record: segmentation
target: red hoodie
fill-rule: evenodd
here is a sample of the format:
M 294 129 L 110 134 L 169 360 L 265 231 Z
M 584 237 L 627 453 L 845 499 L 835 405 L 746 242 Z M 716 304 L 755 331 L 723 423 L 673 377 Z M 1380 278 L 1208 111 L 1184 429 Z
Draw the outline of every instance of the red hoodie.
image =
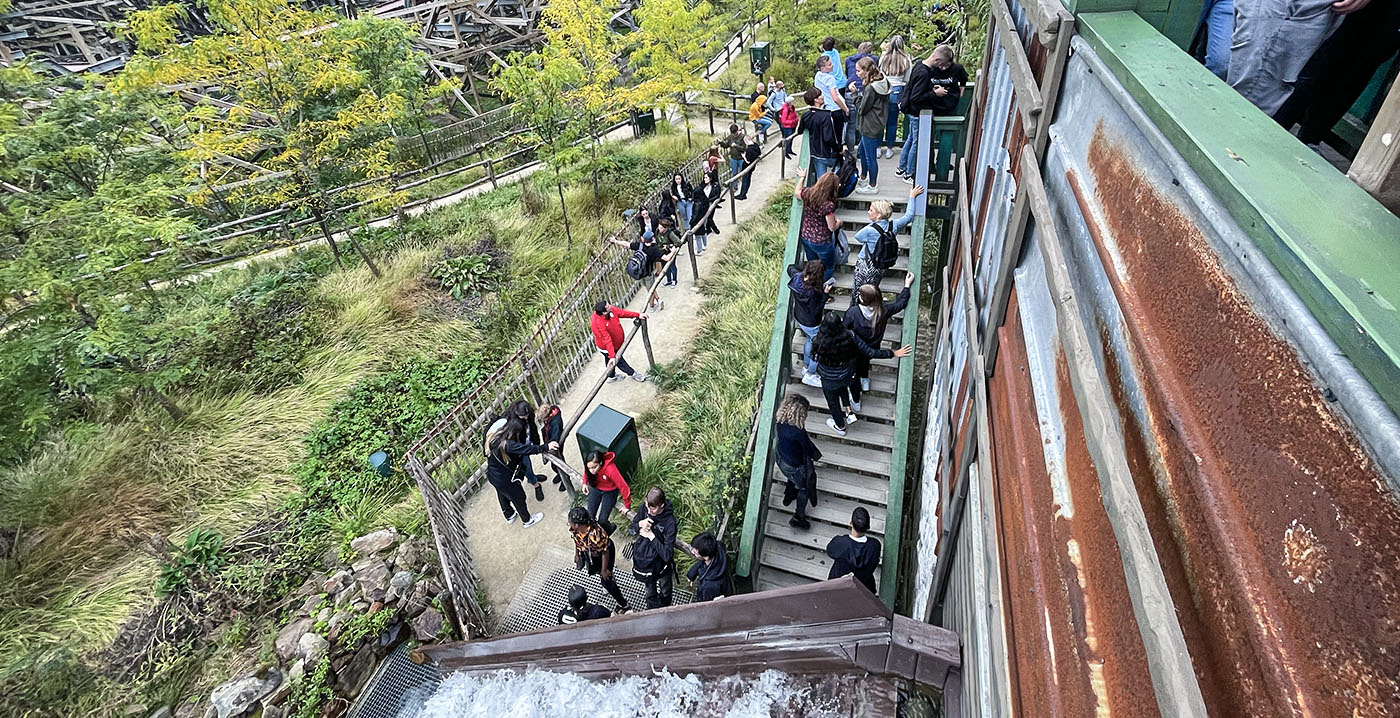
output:
M 779 114 L 779 123 L 781 127 L 789 129 L 796 128 L 800 121 L 800 117 L 792 104 L 784 103 L 780 109 Z
M 606 452 L 603 456 L 603 461 L 599 471 L 595 474 L 588 472 L 585 465 L 584 483 L 592 490 L 608 491 L 619 490 L 621 500 L 627 510 L 631 511 L 630 492 L 630 487 L 614 463 L 615 452 Z
M 596 346 L 605 352 L 610 360 L 614 358 L 617 350 L 624 343 L 624 333 L 620 318 L 637 318 L 640 314 L 617 307 L 609 305 L 609 316 L 600 316 L 595 313 L 590 316 L 590 325 Z

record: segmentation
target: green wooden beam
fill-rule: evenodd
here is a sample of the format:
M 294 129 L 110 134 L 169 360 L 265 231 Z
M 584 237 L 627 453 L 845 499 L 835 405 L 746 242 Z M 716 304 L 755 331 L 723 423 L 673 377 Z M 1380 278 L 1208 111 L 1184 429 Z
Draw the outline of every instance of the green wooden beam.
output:
M 1111 71 L 1295 291 L 1330 336 L 1391 408 L 1400 414 L 1400 227 L 1400 219 L 1177 47 L 1133 12 L 1079 15 L 1080 32 Z

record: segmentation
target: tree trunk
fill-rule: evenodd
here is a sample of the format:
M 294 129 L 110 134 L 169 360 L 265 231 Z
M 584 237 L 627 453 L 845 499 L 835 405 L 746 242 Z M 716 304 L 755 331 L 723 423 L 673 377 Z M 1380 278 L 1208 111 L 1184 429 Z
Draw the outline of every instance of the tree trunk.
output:
M 161 406 L 166 411 L 170 417 L 176 421 L 182 421 L 187 417 L 187 412 L 180 407 L 168 396 L 159 390 L 151 387 L 145 389 Z
M 556 187 L 561 206 L 561 211 L 566 232 L 567 244 L 567 249 L 572 250 L 572 238 L 564 195 L 562 189 L 562 184 L 560 180 L 557 165 L 553 168 L 556 180 Z
M 427 141 L 421 125 L 421 121 L 415 112 L 413 119 L 418 135 L 423 147 L 428 164 L 434 164 L 435 160 Z
M 347 239 L 353 248 L 370 270 L 375 279 L 381 279 L 382 277 L 380 270 L 362 246 L 354 237 L 352 233 L 347 234 Z
M 313 209 L 313 215 L 328 245 L 332 252 L 335 262 L 339 268 L 344 269 L 344 265 L 340 253 L 339 248 L 332 235 L 327 225 L 324 214 L 318 209 Z

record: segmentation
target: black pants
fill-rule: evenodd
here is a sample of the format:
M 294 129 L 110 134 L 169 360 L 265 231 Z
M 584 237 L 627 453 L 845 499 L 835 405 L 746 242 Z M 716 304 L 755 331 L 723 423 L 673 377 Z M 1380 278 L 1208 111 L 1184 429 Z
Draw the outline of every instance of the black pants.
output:
M 490 480 L 491 484 L 496 491 L 504 517 L 509 519 L 517 515 L 524 521 L 529 520 L 530 514 L 526 500 L 526 494 L 519 481 L 508 480 L 500 481 Z
M 616 374 L 616 370 L 621 370 L 625 375 L 632 376 L 635 374 L 635 370 L 626 362 L 625 358 L 619 356 L 615 370 L 609 370 L 608 378 L 612 378 Z M 604 358 L 605 364 L 610 360 L 606 351 L 598 349 Z
M 620 490 L 603 491 L 598 489 L 590 489 L 586 499 L 586 511 L 598 521 L 608 520 L 620 494 Z
M 1338 28 L 1319 48 L 1300 72 L 1292 93 L 1274 115 L 1274 119 L 1287 130 L 1297 123 L 1301 124 L 1297 138 L 1308 145 L 1322 142 L 1360 96 L 1379 66 L 1400 48 L 1400 3 L 1377 1 L 1346 17 Z
M 653 609 L 672 605 L 672 592 L 674 580 L 674 564 L 662 571 L 654 573 L 649 576 L 640 575 L 634 572 L 634 577 L 644 584 L 646 588 L 645 598 L 647 609 Z
M 740 188 L 738 194 L 738 198 L 746 198 L 750 188 L 753 172 L 751 171 L 746 174 L 744 174 L 740 182 Z M 744 170 L 752 167 L 754 163 L 745 163 Z
M 821 376 L 821 387 L 834 421 L 838 429 L 845 430 L 845 423 L 846 409 L 850 401 L 859 401 L 859 382 L 855 379 L 856 395 L 852 398 L 850 391 L 852 379 L 834 380 Z
M 790 499 L 796 502 L 795 514 L 798 519 L 805 520 L 807 504 L 816 505 L 815 470 L 810 460 L 804 466 L 794 467 L 778 462 L 779 468 L 787 480 L 784 492 L 784 498 L 785 502 Z

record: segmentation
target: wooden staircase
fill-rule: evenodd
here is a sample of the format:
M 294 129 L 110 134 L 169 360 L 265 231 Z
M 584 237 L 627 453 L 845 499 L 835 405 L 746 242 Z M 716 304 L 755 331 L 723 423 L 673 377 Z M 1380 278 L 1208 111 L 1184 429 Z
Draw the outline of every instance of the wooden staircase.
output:
M 832 564 L 824 549 L 832 537 L 846 533 L 853 508 L 864 506 L 871 515 L 871 534 L 884 544 L 891 469 L 891 450 L 895 443 L 898 390 L 898 359 L 879 359 L 872 361 L 869 390 L 863 393 L 858 421 L 848 425 L 844 438 L 825 424 L 830 415 L 821 389 L 802 384 L 802 350 L 806 336 L 789 322 L 792 337 L 785 392 L 803 395 L 812 403 L 806 428 L 824 456 L 817 464 L 817 504 L 808 509 L 809 531 L 788 526 L 795 509 L 782 503 L 785 480 L 775 464 L 769 466 L 765 498 L 767 506 L 755 583 L 757 591 L 826 580 Z M 910 186 L 894 175 L 897 159 L 880 159 L 881 181 L 879 194 L 854 194 L 837 202 L 837 216 L 854 245 L 854 233 L 868 224 L 867 209 L 873 200 L 891 200 L 897 218 L 907 210 Z M 879 285 L 888 300 L 903 288 L 910 256 L 912 222 L 897 236 L 901 249 L 900 258 Z M 849 305 L 858 246 L 853 246 L 849 258 L 836 272 L 836 300 L 827 305 L 829 311 L 845 312 Z M 883 348 L 896 348 L 903 332 L 903 314 L 891 318 L 882 340 Z M 877 584 L 881 581 L 881 570 L 876 571 Z

